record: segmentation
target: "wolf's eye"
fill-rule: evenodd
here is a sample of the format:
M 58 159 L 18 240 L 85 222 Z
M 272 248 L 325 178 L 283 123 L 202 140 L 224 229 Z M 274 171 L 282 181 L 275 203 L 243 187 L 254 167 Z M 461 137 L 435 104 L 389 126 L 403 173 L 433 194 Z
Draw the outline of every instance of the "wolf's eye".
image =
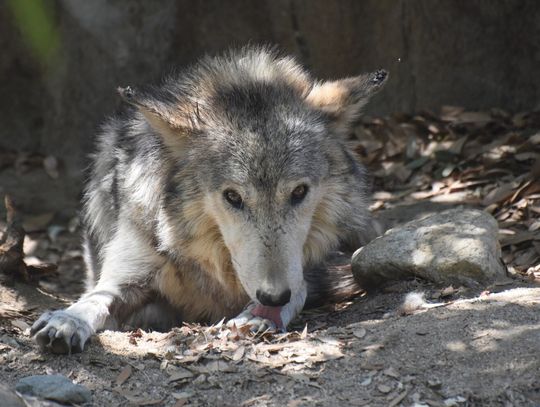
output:
M 291 203 L 294 205 L 298 204 L 302 202 L 306 196 L 308 192 L 308 186 L 304 184 L 302 184 L 298 186 L 292 191 L 291 198 Z
M 235 191 L 231 189 L 228 189 L 224 191 L 224 196 L 227 202 L 232 206 L 237 209 L 242 209 L 244 204 L 244 203 L 240 194 Z

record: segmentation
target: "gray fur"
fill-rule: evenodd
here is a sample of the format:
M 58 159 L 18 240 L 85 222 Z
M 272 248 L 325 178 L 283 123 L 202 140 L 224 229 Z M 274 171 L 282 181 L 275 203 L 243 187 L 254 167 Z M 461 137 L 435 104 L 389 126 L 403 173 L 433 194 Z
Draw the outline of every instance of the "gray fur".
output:
M 265 48 L 249 47 L 207 59 L 167 79 L 160 85 L 138 89 L 124 88 L 119 92 L 128 103 L 123 114 L 109 120 L 100 133 L 84 200 L 85 240 L 85 258 L 88 270 L 88 292 L 64 312 L 90 327 L 75 341 L 84 345 L 89 335 L 111 323 L 163 327 L 164 321 L 155 318 L 161 303 L 170 323 L 185 319 L 203 321 L 214 321 L 239 314 L 250 300 L 256 302 L 255 289 L 292 290 L 292 297 L 281 313 L 285 326 L 302 308 L 306 299 L 306 285 L 301 273 L 321 269 L 326 256 L 341 244 L 357 246 L 366 238 L 364 232 L 369 215 L 367 208 L 368 190 L 365 171 L 346 148 L 343 140 L 349 127 L 369 97 L 382 86 L 387 76 L 383 71 L 332 83 L 316 82 L 292 59 Z M 53 313 L 41 318 L 32 330 L 43 340 L 54 330 L 54 339 L 69 344 L 73 341 L 73 322 L 66 328 Z M 241 210 L 228 206 L 222 195 L 227 188 L 236 188 L 245 200 Z M 288 197 L 296 185 L 308 185 L 308 193 L 301 203 L 293 205 Z M 176 287 L 179 296 L 171 299 L 170 278 L 176 278 L 190 288 Z M 197 245 L 214 232 L 214 240 L 225 247 L 220 253 L 210 240 L 207 247 Z M 307 292 L 320 291 L 317 277 L 310 276 Z M 238 241 L 239 233 L 230 231 L 229 223 L 246 235 Z

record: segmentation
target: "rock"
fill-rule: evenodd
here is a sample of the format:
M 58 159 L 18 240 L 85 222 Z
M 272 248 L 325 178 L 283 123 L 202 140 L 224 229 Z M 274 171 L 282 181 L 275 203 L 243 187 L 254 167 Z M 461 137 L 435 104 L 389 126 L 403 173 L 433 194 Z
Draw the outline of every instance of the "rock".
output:
M 501 253 L 498 237 L 498 227 L 495 219 L 487 213 L 479 210 L 464 208 L 455 208 L 419 220 L 415 220 L 389 230 L 383 235 L 355 252 L 352 259 L 352 271 L 357 281 L 364 287 L 371 288 L 385 281 L 414 277 L 420 277 L 438 284 L 465 285 L 471 287 L 504 278 L 506 269 L 500 259 Z
M 7 335 L 0 335 L 0 343 L 3 343 L 15 349 L 20 347 L 20 344 L 13 338 Z
M 25 402 L 13 391 L 8 387 L 0 383 L 0 395 L 1 405 L 5 407 L 26 407 Z
M 83 404 L 91 402 L 91 392 L 83 386 L 75 384 L 65 376 L 59 375 L 38 375 L 26 377 L 20 380 L 16 385 L 16 390 L 22 394 L 55 401 L 65 404 Z

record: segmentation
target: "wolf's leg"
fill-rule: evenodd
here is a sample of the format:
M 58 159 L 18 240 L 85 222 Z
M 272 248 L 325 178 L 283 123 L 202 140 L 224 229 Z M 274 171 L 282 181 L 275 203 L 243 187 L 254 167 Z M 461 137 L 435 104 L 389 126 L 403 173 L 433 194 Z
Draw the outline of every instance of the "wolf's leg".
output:
M 245 310 L 236 317 L 228 321 L 227 325 L 230 327 L 233 325 L 240 326 L 248 325 L 253 332 L 261 332 L 267 330 L 279 330 L 285 333 L 287 325 L 302 311 L 306 300 L 307 294 L 306 284 L 304 284 L 296 294 L 292 296 L 290 301 L 285 306 L 281 307 L 280 315 L 280 321 L 275 321 L 255 315 L 257 312 L 256 310 L 257 304 L 251 303 L 247 306 Z
M 126 226 L 119 229 L 111 242 L 106 249 L 101 274 L 97 285 L 81 297 L 77 302 L 66 309 L 44 313 L 32 326 L 31 333 L 42 348 L 49 346 L 54 353 L 71 353 L 71 351 L 82 351 L 89 337 L 97 331 L 103 328 L 108 318 L 114 314 L 123 314 L 142 305 L 149 281 L 155 271 L 163 261 L 159 256 L 144 240 L 133 227 Z

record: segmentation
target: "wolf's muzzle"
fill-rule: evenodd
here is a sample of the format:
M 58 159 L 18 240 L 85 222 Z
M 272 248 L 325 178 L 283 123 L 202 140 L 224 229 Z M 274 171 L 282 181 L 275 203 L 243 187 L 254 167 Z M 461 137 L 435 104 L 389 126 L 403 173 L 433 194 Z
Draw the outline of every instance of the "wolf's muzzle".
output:
M 258 300 L 262 305 L 269 306 L 283 306 L 289 302 L 291 297 L 291 290 L 289 289 L 277 294 L 272 294 L 258 289 L 256 292 L 256 296 Z

